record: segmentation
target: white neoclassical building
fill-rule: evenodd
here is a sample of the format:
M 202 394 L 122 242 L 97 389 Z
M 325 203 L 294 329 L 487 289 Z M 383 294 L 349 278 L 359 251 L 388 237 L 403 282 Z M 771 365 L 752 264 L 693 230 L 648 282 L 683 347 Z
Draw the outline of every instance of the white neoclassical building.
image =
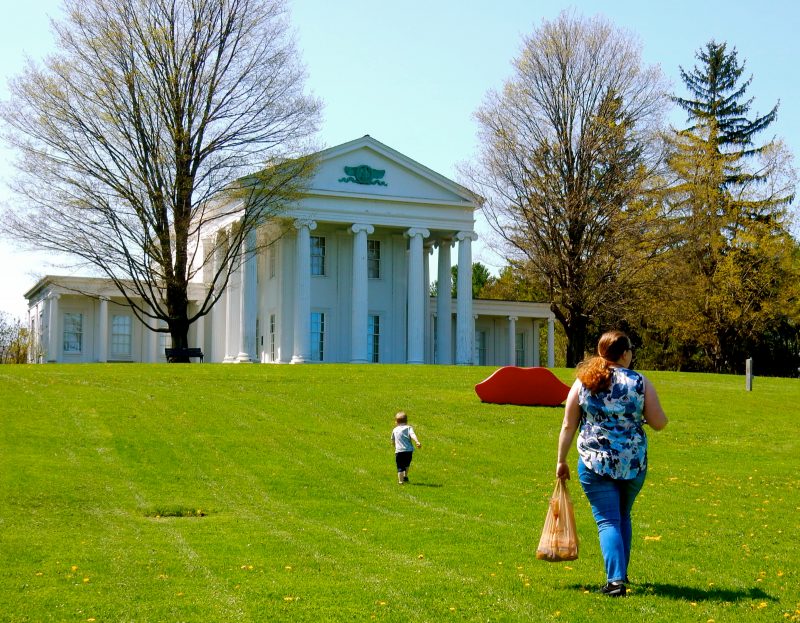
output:
M 366 136 L 320 152 L 316 173 L 302 199 L 278 220 L 264 225 L 246 241 L 241 267 L 232 275 L 225 292 L 210 314 L 192 325 L 188 342 L 203 349 L 205 361 L 281 363 L 323 362 L 554 366 L 554 318 L 547 303 L 471 299 L 471 279 L 477 198 L 470 191 L 370 137 Z M 31 359 L 40 362 L 163 361 L 169 335 L 154 332 L 139 323 L 109 280 L 48 275 L 27 292 L 30 328 L 37 341 Z M 449 275 L 451 264 L 458 263 L 457 298 L 443 287 L 435 297 L 429 296 L 430 269 L 434 261 L 438 274 Z M 204 233 L 204 239 L 216 248 L 236 224 L 230 221 Z M 200 301 L 206 289 L 201 277 L 190 289 L 190 301 Z

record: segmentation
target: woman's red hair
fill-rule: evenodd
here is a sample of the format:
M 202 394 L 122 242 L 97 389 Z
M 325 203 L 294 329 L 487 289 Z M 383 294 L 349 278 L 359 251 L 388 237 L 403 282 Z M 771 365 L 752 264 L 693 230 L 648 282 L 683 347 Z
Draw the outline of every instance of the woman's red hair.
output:
M 612 378 L 612 368 L 610 364 L 617 362 L 631 346 L 630 339 L 623 331 L 613 330 L 602 335 L 598 342 L 597 355 L 588 358 L 579 364 L 576 371 L 577 377 L 586 388 L 593 393 L 610 389 Z

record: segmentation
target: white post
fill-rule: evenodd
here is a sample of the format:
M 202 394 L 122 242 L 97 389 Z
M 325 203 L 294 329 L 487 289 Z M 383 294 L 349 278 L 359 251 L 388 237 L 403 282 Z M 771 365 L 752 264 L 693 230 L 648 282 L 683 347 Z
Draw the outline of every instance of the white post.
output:
M 59 346 L 58 326 L 59 312 L 58 310 L 60 294 L 51 294 L 48 299 L 49 303 L 48 332 L 48 340 L 46 357 L 46 361 L 51 362 L 55 362 L 58 360 Z
M 452 239 L 443 239 L 439 242 L 438 259 L 438 283 L 436 307 L 437 348 L 436 359 L 438 364 L 452 364 L 452 316 L 451 307 L 452 303 L 451 286 L 451 253 Z
M 455 238 L 459 241 L 458 256 L 457 304 L 456 365 L 470 365 L 474 358 L 474 329 L 472 297 L 472 256 L 471 245 L 473 240 L 477 240 L 477 235 L 473 232 L 464 231 L 457 234 Z
M 241 273 L 239 327 L 239 352 L 236 358 L 237 363 L 253 363 L 250 351 L 254 346 L 255 339 L 256 309 L 256 273 L 257 269 L 256 254 L 256 231 L 252 228 L 242 242 L 241 257 Z
M 540 324 L 541 324 L 539 320 L 534 320 L 533 325 L 533 367 L 540 367 Z
M 310 232 L 315 229 L 317 225 L 315 221 L 298 219 L 294 222 L 294 226 L 297 230 L 296 251 L 296 271 L 294 311 L 294 342 L 291 363 L 305 363 L 311 360 L 310 344 L 311 284 L 311 255 Z
M 100 298 L 99 304 L 98 333 L 98 362 L 106 362 L 108 359 L 108 324 L 109 320 L 108 313 L 108 300 L 105 298 Z
M 554 318 L 548 318 L 547 335 L 547 368 L 554 368 Z
M 752 391 L 753 377 L 753 359 L 749 357 L 746 361 L 746 391 Z
M 352 295 L 351 322 L 351 363 L 368 363 L 368 358 L 368 241 L 367 236 L 374 232 L 374 226 L 366 224 L 353 224 L 348 230 L 353 234 Z
M 508 341 L 509 349 L 508 366 L 516 366 L 516 322 L 518 318 L 515 316 L 508 316 L 509 324 L 509 330 Z
M 424 364 L 424 316 L 425 312 L 424 295 L 423 239 L 430 236 L 429 229 L 411 228 L 405 232 L 405 236 L 409 238 L 408 283 L 407 312 L 408 316 L 407 341 L 407 364 Z

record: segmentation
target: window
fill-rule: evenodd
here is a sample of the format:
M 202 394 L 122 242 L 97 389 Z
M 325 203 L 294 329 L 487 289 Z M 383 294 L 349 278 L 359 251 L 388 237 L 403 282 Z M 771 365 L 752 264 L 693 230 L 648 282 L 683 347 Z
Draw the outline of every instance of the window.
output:
M 380 317 L 377 315 L 369 315 L 368 320 L 368 354 L 369 360 L 373 363 L 379 363 L 380 343 Z
M 111 330 L 111 356 L 129 357 L 131 354 L 132 330 L 132 325 L 130 316 L 124 315 L 115 315 L 112 317 Z
M 475 344 L 477 365 L 486 365 L 486 331 L 476 331 L 475 336 Z
M 78 313 L 64 313 L 64 320 L 63 343 L 63 353 L 82 353 L 82 314 Z
M 324 361 L 325 316 L 323 312 L 312 312 L 311 317 L 311 361 Z
M 269 320 L 269 355 L 270 361 L 275 362 L 276 360 L 276 318 L 275 314 L 271 314 Z
M 381 246 L 379 240 L 367 240 L 367 254 L 368 278 L 373 279 L 379 279 L 381 275 Z
M 524 333 L 517 333 L 515 336 L 515 365 L 521 367 L 525 366 L 525 348 Z
M 311 238 L 311 274 L 315 276 L 323 276 L 326 274 L 325 269 L 326 241 L 325 237 L 313 236 Z

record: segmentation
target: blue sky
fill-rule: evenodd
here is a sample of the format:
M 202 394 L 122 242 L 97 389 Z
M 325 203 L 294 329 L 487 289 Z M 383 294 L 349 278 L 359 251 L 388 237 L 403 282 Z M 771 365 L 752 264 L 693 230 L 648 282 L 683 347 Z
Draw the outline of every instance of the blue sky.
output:
M 683 0 L 655 2 L 620 0 L 589 0 L 567 3 L 538 0 L 407 0 L 390 3 L 361 0 L 289 0 L 298 47 L 308 72 L 307 88 L 325 101 L 324 120 L 318 139 L 321 146 L 333 146 L 367 134 L 446 176 L 458 180 L 456 165 L 471 159 L 476 151 L 474 113 L 489 89 L 499 88 L 510 74 L 510 63 L 520 50 L 522 36 L 568 7 L 585 16 L 601 15 L 641 39 L 643 63 L 659 65 L 678 93 L 683 94 L 678 67 L 689 69 L 695 64 L 694 53 L 712 38 L 736 47 L 754 80 L 747 94 L 755 98 L 752 114 L 767 112 L 780 99 L 779 119 L 762 138 L 781 137 L 796 155 L 800 150 L 800 73 L 795 40 L 800 22 L 800 9 L 795 2 L 767 0 L 760 3 L 731 0 Z M 38 60 L 53 49 L 47 16 L 59 15 L 61 0 L 28 0 L 7 11 L 0 26 L 0 98 L 6 98 L 6 81 L 21 70 L 26 55 Z M 8 242 L 0 240 L 0 309 L 22 317 L 26 309 L 23 294 L 44 273 L 64 274 L 64 269 L 51 267 L 46 257 L 16 251 Z M 0 201 L 14 201 L 3 184 L 10 174 L 8 151 L 0 145 Z M 493 267 L 502 262 L 478 244 L 475 259 Z M 676 113 L 674 122 L 679 125 L 683 119 Z M 484 227 L 478 219 L 479 235 Z

